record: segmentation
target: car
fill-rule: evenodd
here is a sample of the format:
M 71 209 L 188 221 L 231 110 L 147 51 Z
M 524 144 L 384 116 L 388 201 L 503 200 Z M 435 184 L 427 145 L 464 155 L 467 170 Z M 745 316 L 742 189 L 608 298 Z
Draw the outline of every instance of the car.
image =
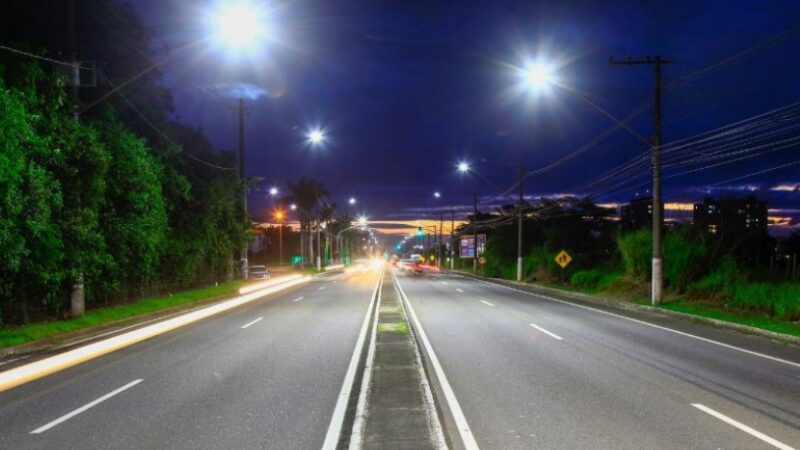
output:
M 270 274 L 266 266 L 262 265 L 253 265 L 248 268 L 248 279 L 270 279 Z

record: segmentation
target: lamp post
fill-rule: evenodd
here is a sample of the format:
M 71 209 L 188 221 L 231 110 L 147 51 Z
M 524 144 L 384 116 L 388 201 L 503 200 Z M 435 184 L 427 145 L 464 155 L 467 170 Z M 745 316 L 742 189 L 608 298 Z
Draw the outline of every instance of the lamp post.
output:
M 279 266 L 283 264 L 283 251 L 282 236 L 283 220 L 285 216 L 284 212 L 280 209 L 275 212 L 274 217 L 278 221 L 279 231 L 279 255 L 278 264 Z

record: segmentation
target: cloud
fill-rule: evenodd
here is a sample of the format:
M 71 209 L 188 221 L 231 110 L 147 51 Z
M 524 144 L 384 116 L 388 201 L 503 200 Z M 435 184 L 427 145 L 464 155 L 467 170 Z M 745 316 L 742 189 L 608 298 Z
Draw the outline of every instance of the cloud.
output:
M 771 187 L 770 189 L 771 191 L 786 192 L 797 192 L 800 188 L 800 183 L 782 183 Z

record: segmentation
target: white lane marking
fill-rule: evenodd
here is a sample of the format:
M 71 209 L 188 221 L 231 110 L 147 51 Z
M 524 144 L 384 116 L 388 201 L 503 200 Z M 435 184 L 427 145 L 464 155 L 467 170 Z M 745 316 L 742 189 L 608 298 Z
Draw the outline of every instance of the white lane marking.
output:
M 381 284 L 378 289 L 373 320 L 373 325 L 370 334 L 370 338 L 359 395 L 357 402 L 356 411 L 349 444 L 349 449 L 355 450 L 359 450 L 363 447 L 365 426 L 368 412 L 368 399 L 375 354 L 378 319 L 381 305 L 382 287 L 382 279 Z
M 338 398 L 326 435 L 322 450 L 335 450 L 338 444 L 348 403 L 355 379 L 355 375 L 358 368 L 359 358 L 362 352 L 368 331 L 371 314 L 377 298 L 377 293 L 383 277 L 383 273 L 381 273 L 373 290 L 370 305 L 365 316 L 341 389 Z
M 753 436 L 781 450 L 795 450 L 794 448 L 756 430 L 729 417 L 710 408 L 704 405 L 696 403 L 692 403 L 691 405 L 696 408 L 716 418 Z
M 651 323 L 623 315 L 576 303 L 526 291 L 503 285 L 483 280 L 479 280 L 470 278 L 470 279 L 532 296 L 567 305 L 592 311 L 647 326 L 705 342 L 733 350 L 774 361 L 780 363 L 800 368 L 800 363 L 783 359 L 762 353 L 754 351 L 695 335 Z
M 262 317 L 258 317 L 258 318 L 242 326 L 241 329 L 245 329 L 258 322 L 262 320 L 264 318 Z
M 324 290 L 325 288 L 325 286 L 320 286 L 318 290 Z
M 302 296 L 300 297 L 299 297 L 293 300 L 293 302 L 297 302 L 305 298 Z
M 456 289 L 458 292 L 462 293 L 465 292 L 461 289 L 460 288 L 456 288 Z
M 482 299 L 480 301 L 485 304 L 491 307 L 492 307 L 496 306 L 492 303 Z
M 529 324 L 529 325 L 543 333 L 544 333 L 558 340 L 563 340 L 563 338 L 532 323 Z
M 465 449 L 470 450 L 476 450 L 479 448 L 456 397 L 449 383 L 442 367 L 415 312 L 398 279 L 393 273 L 394 280 L 408 313 L 414 324 L 414 331 L 418 333 L 421 340 L 429 357 L 436 376 L 441 384 L 442 390 L 452 415 Z
M 143 381 L 142 379 L 137 379 L 77 409 L 49 423 L 30 432 L 30 434 L 39 434 L 52 428 L 87 410 L 108 399 L 130 388 Z
M 446 281 L 441 281 L 442 284 L 446 285 L 449 283 Z

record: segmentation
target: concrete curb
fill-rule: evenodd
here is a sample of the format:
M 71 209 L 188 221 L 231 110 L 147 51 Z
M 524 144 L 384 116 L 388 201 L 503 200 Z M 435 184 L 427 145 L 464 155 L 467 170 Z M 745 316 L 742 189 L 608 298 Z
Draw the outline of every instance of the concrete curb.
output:
M 505 280 L 456 271 L 446 271 L 449 273 L 521 289 L 535 294 L 542 291 L 552 294 L 556 294 L 568 299 L 584 301 L 592 303 L 598 303 L 608 306 L 629 311 L 655 313 L 709 325 L 722 329 L 734 331 L 745 334 L 753 335 L 777 341 L 782 343 L 800 346 L 800 337 L 772 331 L 750 326 L 672 310 L 618 300 L 611 298 L 586 294 L 578 292 L 567 291 L 542 285 Z

